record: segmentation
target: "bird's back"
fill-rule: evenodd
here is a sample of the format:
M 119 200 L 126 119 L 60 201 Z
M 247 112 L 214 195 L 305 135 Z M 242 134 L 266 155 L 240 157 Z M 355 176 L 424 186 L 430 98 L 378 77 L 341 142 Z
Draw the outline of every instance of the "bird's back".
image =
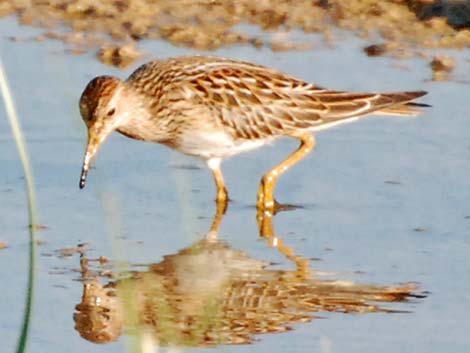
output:
M 170 115 L 169 106 L 177 104 L 190 115 L 190 110 L 203 107 L 212 123 L 218 126 L 235 139 L 264 139 L 292 133 L 300 129 L 317 130 L 348 121 L 373 112 L 379 112 L 404 115 L 413 114 L 417 111 L 406 103 L 427 93 L 423 91 L 388 93 L 354 93 L 339 91 L 331 91 L 270 68 L 246 62 L 213 57 L 194 56 L 173 58 L 149 62 L 137 69 L 126 82 L 153 100 L 152 110 Z

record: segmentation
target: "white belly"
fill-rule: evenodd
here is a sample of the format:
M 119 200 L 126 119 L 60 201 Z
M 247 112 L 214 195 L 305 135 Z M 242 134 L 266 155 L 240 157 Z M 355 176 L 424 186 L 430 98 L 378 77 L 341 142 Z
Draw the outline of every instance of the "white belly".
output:
M 255 149 L 270 142 L 272 139 L 245 140 L 234 141 L 230 136 L 223 132 L 215 132 L 201 133 L 200 131 L 196 134 L 185 134 L 179 137 L 177 149 L 181 152 L 190 155 L 201 157 L 205 159 L 218 158 L 224 158 Z

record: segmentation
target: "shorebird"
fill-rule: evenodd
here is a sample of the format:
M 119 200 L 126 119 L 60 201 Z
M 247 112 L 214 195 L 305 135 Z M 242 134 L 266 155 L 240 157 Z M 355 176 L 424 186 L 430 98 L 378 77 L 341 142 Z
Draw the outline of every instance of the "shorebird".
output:
M 247 62 L 214 57 L 189 56 L 152 61 L 141 66 L 124 81 L 118 78 L 109 76 L 99 76 L 89 82 L 80 99 L 80 113 L 88 129 L 88 141 L 80 181 L 80 189 L 85 186 L 88 171 L 93 159 L 102 143 L 113 130 L 134 139 L 163 144 L 182 153 L 204 159 L 212 171 L 217 189 L 217 202 L 227 205 L 228 195 L 220 165 L 223 159 L 263 146 L 280 137 L 291 137 L 300 140 L 300 146 L 286 159 L 262 177 L 257 198 L 258 208 L 272 209 L 276 207 L 273 191 L 278 177 L 315 148 L 314 132 L 355 120 L 372 113 L 399 115 L 415 115 L 424 104 L 414 103 L 413 100 L 426 94 L 425 90 L 388 93 L 360 93 L 329 90 L 270 68 Z

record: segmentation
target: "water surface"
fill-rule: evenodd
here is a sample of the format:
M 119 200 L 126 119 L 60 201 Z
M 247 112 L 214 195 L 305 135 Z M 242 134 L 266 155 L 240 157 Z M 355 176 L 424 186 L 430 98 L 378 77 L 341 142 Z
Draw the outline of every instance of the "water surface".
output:
M 454 82 L 432 82 L 430 69 L 422 59 L 399 61 L 388 58 L 367 58 L 360 50 L 367 43 L 341 32 L 341 39 L 335 49 L 320 44 L 310 51 L 277 53 L 245 46 L 218 50 L 215 54 L 268 65 L 329 88 L 361 91 L 426 89 L 430 94 L 421 100 L 434 106 L 417 118 L 377 117 L 318 133 L 316 150 L 280 179 L 276 191 L 278 200 L 304 207 L 274 217 L 275 234 L 302 258 L 319 260 L 310 262 L 310 270 L 329 273 L 329 278 L 379 286 L 398 285 L 405 282 L 417 282 L 419 290 L 429 292 L 428 298 L 392 304 L 393 309 L 411 311 L 406 314 L 372 313 L 363 315 L 321 312 L 322 320 L 292 324 L 294 330 L 280 334 L 259 335 L 254 345 L 221 346 L 217 349 L 226 352 L 258 351 L 291 352 L 319 351 L 328 352 L 465 352 L 470 343 L 468 335 L 470 301 L 468 275 L 470 268 L 470 207 L 470 139 L 468 84 Z M 64 54 L 64 45 L 55 41 L 11 43 L 6 35 L 32 36 L 40 31 L 18 27 L 13 19 L 1 19 L 0 24 L 0 48 L 26 137 L 35 175 L 40 221 L 48 229 L 42 230 L 34 315 L 30 344 L 30 351 L 43 352 L 66 350 L 70 352 L 124 352 L 126 339 L 122 336 L 114 343 L 99 345 L 82 339 L 74 327 L 73 313 L 82 296 L 79 255 L 61 257 L 54 251 L 87 242 L 89 257 L 105 256 L 112 260 L 122 259 L 131 264 L 155 264 L 204 238 L 211 226 L 215 206 L 213 202 L 215 191 L 211 175 L 202 163 L 161 146 L 137 142 L 114 133 L 104 145 L 89 176 L 87 188 L 79 191 L 78 182 L 87 133 L 78 112 L 78 98 L 87 82 L 96 75 L 108 74 L 126 77 L 135 67 L 123 71 L 100 64 L 91 53 L 80 56 Z M 2 181 L 0 185 L 0 238 L 10 246 L 0 252 L 3 299 L 0 303 L 2 351 L 13 351 L 19 331 L 24 299 L 28 250 L 26 202 L 22 170 L 6 119 L 0 119 L 0 160 Z M 259 236 L 255 206 L 257 187 L 261 175 L 296 148 L 296 142 L 285 138 L 271 146 L 225 161 L 223 167 L 232 202 L 220 226 L 219 237 L 235 251 L 241 251 L 255 261 L 274 263 L 268 269 L 286 271 L 296 269 L 293 262 Z M 192 50 L 176 48 L 164 42 L 147 42 L 142 47 L 155 58 L 198 53 Z M 454 53 L 459 63 L 457 74 L 460 81 L 468 81 L 468 50 Z

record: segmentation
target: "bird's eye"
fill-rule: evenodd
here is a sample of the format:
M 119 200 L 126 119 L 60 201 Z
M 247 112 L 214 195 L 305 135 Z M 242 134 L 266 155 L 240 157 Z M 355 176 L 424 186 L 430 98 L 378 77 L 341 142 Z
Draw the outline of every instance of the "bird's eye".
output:
M 107 114 L 107 116 L 112 116 L 115 112 L 115 108 L 113 108 L 109 110 Z

